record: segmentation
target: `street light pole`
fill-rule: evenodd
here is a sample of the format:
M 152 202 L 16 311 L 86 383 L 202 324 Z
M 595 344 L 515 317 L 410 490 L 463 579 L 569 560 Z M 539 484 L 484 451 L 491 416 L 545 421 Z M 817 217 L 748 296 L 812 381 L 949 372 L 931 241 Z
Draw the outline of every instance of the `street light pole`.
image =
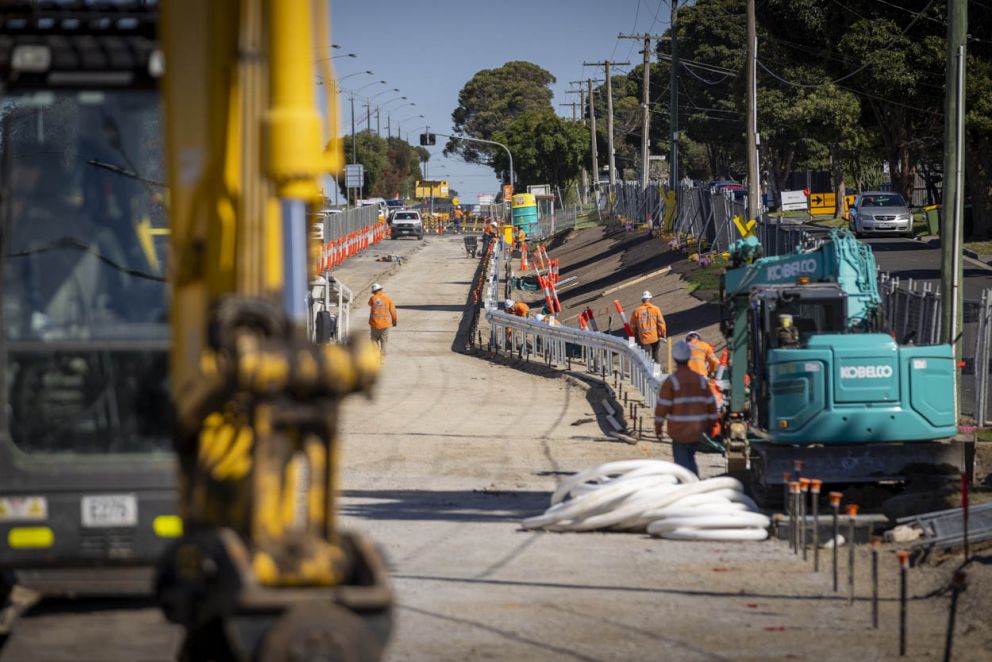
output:
M 434 135 L 468 141 L 472 142 L 476 142 L 493 145 L 500 147 L 505 151 L 508 157 L 510 169 L 510 182 L 511 190 L 515 190 L 515 182 L 513 166 L 513 159 L 512 154 L 509 149 L 505 144 L 495 141 L 475 138 L 462 136 L 455 136 L 439 133 L 435 133 Z

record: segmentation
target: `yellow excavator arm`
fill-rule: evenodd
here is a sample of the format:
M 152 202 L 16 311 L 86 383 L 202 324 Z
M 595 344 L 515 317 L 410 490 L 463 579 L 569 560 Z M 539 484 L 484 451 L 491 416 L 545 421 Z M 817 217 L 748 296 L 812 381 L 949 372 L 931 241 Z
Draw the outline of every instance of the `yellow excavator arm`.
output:
M 170 618 L 187 626 L 187 653 L 195 657 L 234 651 L 254 655 L 259 649 L 235 633 L 251 630 L 256 641 L 278 642 L 292 628 L 353 628 L 358 639 L 365 638 L 341 587 L 363 585 L 363 613 L 388 616 L 389 592 L 378 556 L 356 536 L 341 534 L 335 525 L 337 403 L 347 393 L 370 389 L 378 368 L 378 356 L 369 344 L 315 346 L 306 337 L 309 213 L 320 201 L 319 177 L 342 168 L 335 97 L 330 98 L 324 127 L 316 104 L 315 66 L 322 61 L 324 80 L 333 81 L 328 53 L 330 26 L 325 0 L 171 0 L 162 6 L 161 41 L 167 67 L 163 83 L 168 182 L 170 186 L 172 318 L 171 385 L 176 414 L 180 477 L 180 509 L 186 532 L 165 554 L 157 579 L 157 591 Z M 340 618 L 307 621 L 315 600 Z

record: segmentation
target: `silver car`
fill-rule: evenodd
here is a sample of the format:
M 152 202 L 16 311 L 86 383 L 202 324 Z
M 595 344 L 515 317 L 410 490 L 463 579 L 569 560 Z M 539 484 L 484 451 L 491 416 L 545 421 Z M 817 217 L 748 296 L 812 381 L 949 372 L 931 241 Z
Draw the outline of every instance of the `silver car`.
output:
M 895 192 L 870 191 L 861 193 L 850 210 L 849 219 L 850 229 L 859 237 L 868 234 L 880 234 L 913 236 L 913 219 L 912 214 L 905 200 L 900 194 Z

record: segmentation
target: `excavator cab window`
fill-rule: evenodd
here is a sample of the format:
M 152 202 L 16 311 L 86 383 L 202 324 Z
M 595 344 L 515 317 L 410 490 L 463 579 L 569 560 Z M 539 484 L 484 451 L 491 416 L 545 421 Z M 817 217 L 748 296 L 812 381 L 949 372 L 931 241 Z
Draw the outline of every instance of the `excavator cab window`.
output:
M 4 367 L 0 421 L 6 436 L 22 451 L 29 453 L 134 453 L 169 450 L 167 376 L 168 328 L 165 278 L 167 229 L 159 99 L 155 90 L 14 89 L 0 97 L 0 298 L 0 353 Z

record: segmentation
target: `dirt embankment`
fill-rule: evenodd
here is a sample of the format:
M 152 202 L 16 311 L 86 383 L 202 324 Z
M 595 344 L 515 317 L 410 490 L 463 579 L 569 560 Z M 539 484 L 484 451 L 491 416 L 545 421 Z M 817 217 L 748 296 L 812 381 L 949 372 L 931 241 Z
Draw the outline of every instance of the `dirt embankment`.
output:
M 719 348 L 724 344 L 719 329 L 719 306 L 704 302 L 690 294 L 690 288 L 680 275 L 685 269 L 683 253 L 671 250 L 661 239 L 649 235 L 647 231 L 620 232 L 598 227 L 573 232 L 562 242 L 549 248 L 549 257 L 559 259 L 560 278 L 559 299 L 562 306 L 560 321 L 565 325 L 578 326 L 578 317 L 581 311 L 591 307 L 600 330 L 620 335 L 624 334 L 623 323 L 614 306 L 614 300 L 618 300 L 628 317 L 640 303 L 642 291 L 649 290 L 664 314 L 670 337 L 679 339 L 691 330 L 700 331 L 704 339 Z M 515 290 L 513 296 L 538 309 L 544 304 L 543 292 Z M 519 260 L 513 260 L 513 269 L 516 276 L 532 275 L 534 271 L 521 272 Z

